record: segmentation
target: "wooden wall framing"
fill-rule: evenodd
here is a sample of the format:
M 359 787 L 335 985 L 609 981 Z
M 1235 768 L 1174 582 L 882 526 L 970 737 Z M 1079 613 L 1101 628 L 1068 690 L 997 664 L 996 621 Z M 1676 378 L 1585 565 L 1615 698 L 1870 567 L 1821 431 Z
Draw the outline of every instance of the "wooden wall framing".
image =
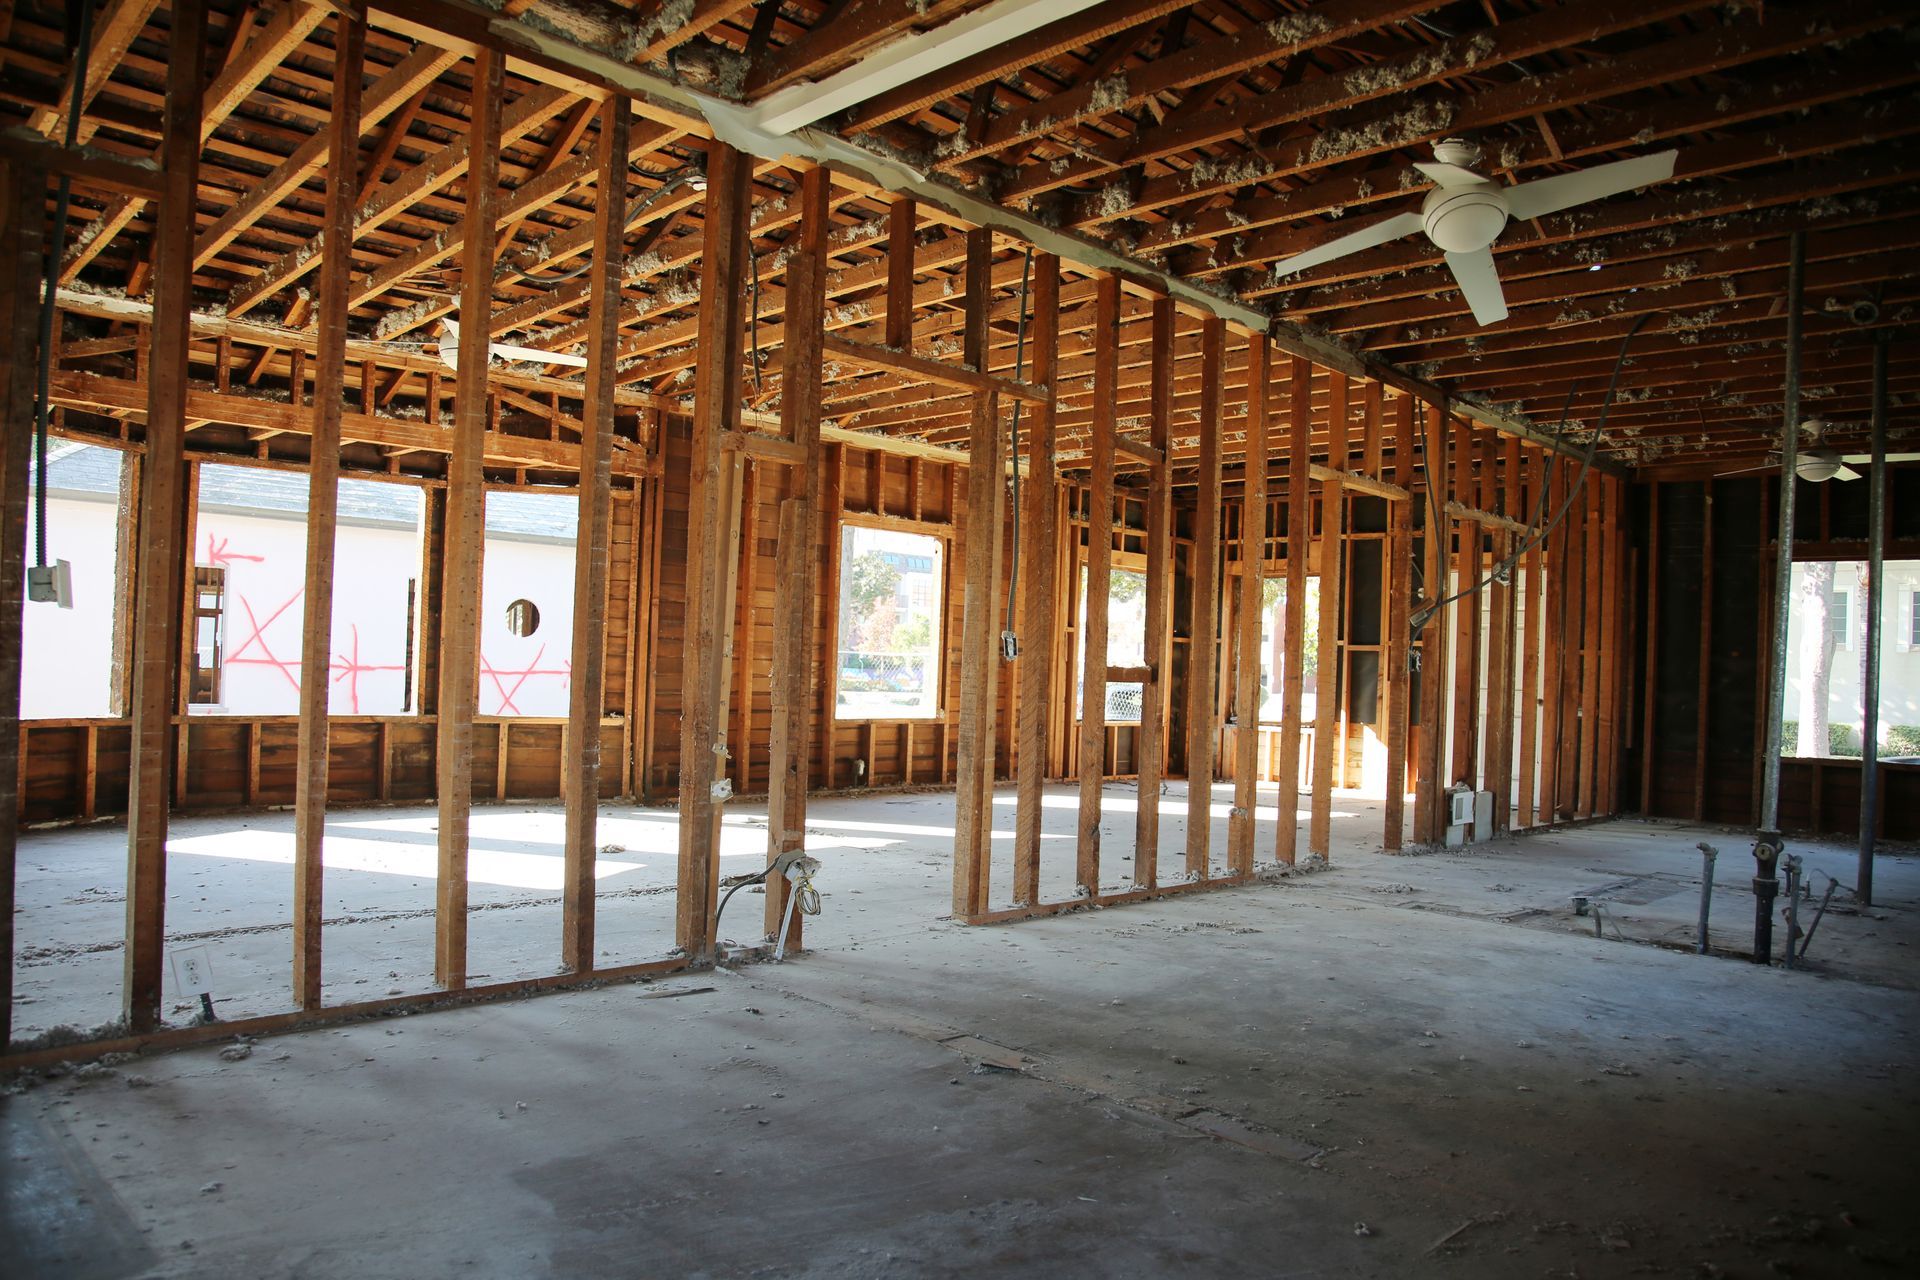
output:
M 320 254 L 316 337 L 257 355 L 291 386 L 286 404 L 243 406 L 231 354 L 250 331 L 187 314 L 201 53 L 173 64 L 153 308 L 136 347 L 147 431 L 119 436 L 138 484 L 139 571 L 128 582 L 128 715 L 16 726 L 12 818 L 30 823 L 129 815 L 128 1015 L 135 1034 L 159 1027 L 166 823 L 173 812 L 294 803 L 299 816 L 293 1004 L 321 1014 L 320 841 L 328 805 L 434 801 L 440 808 L 435 974 L 444 992 L 466 987 L 466 834 L 474 799 L 560 799 L 567 810 L 560 966 L 575 976 L 595 969 L 594 816 L 603 797 L 678 798 L 681 842 L 673 966 L 714 956 L 720 812 L 731 795 L 769 795 L 768 859 L 804 849 L 808 794 L 854 787 L 940 785 L 956 790 L 953 911 L 973 924 L 1248 882 L 1262 861 L 1260 783 L 1280 783 L 1271 859 L 1296 860 L 1302 752 L 1311 752 L 1308 851 L 1331 858 L 1333 790 L 1350 782 L 1357 658 L 1377 654 L 1376 733 L 1390 780 L 1383 845 L 1400 848 L 1408 777 L 1413 778 L 1415 842 L 1440 839 L 1448 783 L 1493 789 L 1500 822 L 1524 827 L 1619 809 L 1624 745 L 1644 736 L 1619 659 L 1641 614 L 1621 604 L 1636 564 L 1627 489 L 1617 477 L 1586 473 L 1396 389 L 1316 364 L 1124 279 L 1025 256 L 988 228 L 957 228 L 931 255 L 919 232 L 949 216 L 896 198 L 885 211 L 887 260 L 839 271 L 836 180 L 809 168 L 787 208 L 757 198 L 756 161 L 711 144 L 696 332 L 687 332 L 692 407 L 632 384 L 633 334 L 622 328 L 625 261 L 606 253 L 583 274 L 589 372 L 578 385 L 488 368 L 499 250 L 535 211 L 527 175 L 503 180 L 502 150 L 538 117 L 596 148 L 573 180 L 624 190 L 634 149 L 661 129 L 620 97 L 561 106 L 547 89 L 508 100 L 503 55 L 479 52 L 472 137 L 458 158 L 467 208 L 457 231 L 463 325 L 454 371 L 408 366 L 383 380 L 343 323 L 357 288 L 348 253 Z M 329 496 L 344 465 L 365 471 L 366 447 L 448 456 L 444 476 L 388 474 L 426 489 L 419 715 L 329 716 L 325 696 L 327 608 L 304 619 L 305 695 L 297 718 L 190 715 L 180 684 L 199 461 L 233 456 L 188 435 L 204 407 L 267 439 L 297 434 L 312 452 L 305 465 L 258 450 L 257 465 L 305 468 L 313 491 L 308 600 L 331 596 Z M 580 500 L 570 712 L 565 720 L 478 716 L 476 654 L 485 490 L 533 482 L 555 467 L 576 475 Z M 836 696 L 841 533 L 859 526 L 927 534 L 947 548 L 939 706 L 931 717 L 839 717 Z M 744 412 L 749 335 L 759 333 L 760 235 L 792 228 L 778 300 L 783 374 L 778 412 Z M 829 430 L 851 368 L 880 389 L 859 413 L 905 413 L 934 393 L 962 409 L 965 436 Z M 1106 592 L 1075 605 L 1082 567 L 1098 587 L 1113 566 L 1145 569 L 1146 660 L 1138 667 L 1108 666 Z M 1078 784 L 1071 896 L 1042 896 L 1041 811 L 1048 782 Z M 1283 724 L 1261 726 L 1263 585 L 1285 575 Z M 1103 793 L 1126 775 L 1139 779 L 1130 883 L 1102 856 Z M 1412 621 L 1515 554 L 1544 495 L 1571 506 L 1513 579 Z M 359 148 L 356 90 L 387 103 L 349 55 L 340 61 L 328 150 Z M 1159 790 L 1183 771 L 1188 782 L 1182 868 L 1161 883 Z M 1016 783 L 1011 896 L 994 899 L 993 789 Z M 134 414 L 129 390 L 79 370 L 62 373 L 63 404 Z M 852 276 L 880 290 L 884 343 L 829 305 Z M 353 241 L 354 165 L 332 166 L 325 239 Z M 405 379 L 422 385 L 431 418 L 414 428 L 376 412 Z M 1357 546 L 1378 543 L 1377 618 L 1358 616 Z M 1108 681 L 1143 687 L 1138 725 L 1105 723 Z M 1302 660 L 1311 641 L 1322 673 L 1316 715 L 1302 723 Z M 1210 839 L 1215 779 L 1234 784 L 1225 850 Z M 546 406 L 547 437 L 503 431 L 503 414 Z M 595 205 L 599 240 L 620 241 L 621 198 Z M 9 161 L 0 170 L 12 211 L 35 178 Z M 922 277 L 960 255 L 964 292 Z M 11 523 L 18 469 L 0 457 L 0 495 Z M 765 897 L 765 935 L 781 928 L 786 884 Z M 1323 583 L 1317 633 L 1307 636 L 1306 583 Z M 1007 467 L 1023 468 L 1014 553 Z M 1031 364 L 1001 338 L 1013 323 L 1031 334 Z M 1011 626 L 1024 649 L 1010 668 L 998 641 Z M 1083 714 L 1074 641 L 1088 645 Z M 1018 559 L 1017 620 L 1002 614 Z M 1647 609 L 1648 673 L 1659 632 Z

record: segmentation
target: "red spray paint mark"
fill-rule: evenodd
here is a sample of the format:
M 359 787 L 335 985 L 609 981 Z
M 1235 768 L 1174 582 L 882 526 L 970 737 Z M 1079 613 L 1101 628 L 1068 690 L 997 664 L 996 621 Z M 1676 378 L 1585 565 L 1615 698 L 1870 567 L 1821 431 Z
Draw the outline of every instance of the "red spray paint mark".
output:
M 275 655 L 265 639 L 264 631 L 304 594 L 304 588 L 298 590 L 262 622 L 256 616 L 249 600 L 244 595 L 236 597 L 246 614 L 252 631 L 241 644 L 226 655 L 223 662 L 228 665 L 264 665 L 279 670 L 297 693 L 299 689 L 298 662 L 282 660 Z M 258 647 L 262 656 L 246 657 L 247 649 Z
M 351 714 L 358 714 L 360 710 L 358 684 L 359 675 L 367 672 L 404 670 L 404 664 L 364 664 L 360 658 L 357 624 L 350 626 L 351 636 L 351 654 L 336 655 L 331 667 L 339 673 L 334 678 L 335 685 L 347 680 Z
M 501 702 L 495 715 L 522 714 L 513 699 L 530 678 L 536 676 L 558 676 L 565 680 L 571 678 L 570 662 L 553 669 L 543 669 L 537 666 L 546 649 L 544 643 L 536 652 L 526 669 L 496 669 L 482 651 L 480 659 L 480 674 L 493 680 Z M 505 682 L 506 677 L 516 677 L 510 689 Z
M 211 565 L 229 565 L 237 561 L 247 561 L 264 564 L 265 557 L 260 555 L 245 554 L 228 550 L 230 543 L 228 539 L 218 537 L 210 533 L 208 536 L 209 546 L 208 558 Z

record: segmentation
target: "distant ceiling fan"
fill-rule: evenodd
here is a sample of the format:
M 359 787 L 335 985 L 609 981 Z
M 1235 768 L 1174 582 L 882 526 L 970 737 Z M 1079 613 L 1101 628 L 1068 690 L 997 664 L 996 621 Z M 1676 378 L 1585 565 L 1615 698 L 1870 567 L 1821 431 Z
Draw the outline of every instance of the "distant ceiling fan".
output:
M 1796 473 L 1799 478 L 1814 483 L 1822 483 L 1834 479 L 1850 482 L 1864 477 L 1850 465 L 1871 466 L 1871 454 L 1841 454 L 1823 445 L 1827 424 L 1824 419 L 1812 418 L 1801 423 L 1801 432 L 1807 443 L 1796 453 Z M 1768 463 L 1719 473 L 1717 478 L 1779 469 L 1783 460 L 1779 450 L 1770 451 Z M 1885 458 L 1888 463 L 1920 460 L 1920 453 L 1886 453 Z
M 488 348 L 490 356 L 496 360 L 513 360 L 533 363 L 585 368 L 589 361 L 582 356 L 490 341 Z M 448 318 L 441 321 L 444 336 L 439 345 L 439 358 L 448 368 L 458 370 L 457 355 L 459 343 L 458 321 Z
M 1678 151 L 1669 151 L 1600 165 L 1509 187 L 1500 186 L 1469 168 L 1479 155 L 1476 145 L 1454 138 L 1434 144 L 1434 163 L 1416 162 L 1413 167 L 1436 184 L 1417 212 L 1403 213 L 1273 264 L 1275 277 L 1304 270 L 1421 231 L 1442 253 L 1478 324 L 1489 326 L 1509 315 L 1490 247 L 1512 219 L 1528 220 L 1671 178 Z

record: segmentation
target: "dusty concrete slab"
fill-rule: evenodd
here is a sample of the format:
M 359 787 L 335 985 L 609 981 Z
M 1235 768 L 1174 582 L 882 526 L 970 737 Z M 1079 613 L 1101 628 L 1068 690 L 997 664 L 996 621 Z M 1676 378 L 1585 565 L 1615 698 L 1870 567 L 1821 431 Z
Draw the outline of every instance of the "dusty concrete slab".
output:
M 1702 830 L 1620 822 L 1460 853 L 1401 859 L 1337 849 L 1335 870 L 1255 887 L 979 930 L 945 921 L 940 797 L 871 797 L 819 805 L 820 829 L 885 842 L 824 853 L 827 907 L 803 961 L 363 1024 L 262 1042 L 236 1062 L 199 1049 L 45 1083 L 0 1106 L 0 1129 L 28 1126 L 104 1185 L 152 1260 L 124 1259 L 116 1275 L 868 1275 L 1734 1276 L 1900 1274 L 1920 1267 L 1908 1203 L 1916 1128 L 1916 993 L 1904 989 L 1915 892 L 1910 860 L 1883 862 L 1884 909 L 1835 922 L 1867 973 L 1791 972 L 1604 938 L 1515 910 L 1566 910 L 1563 890 L 1600 869 L 1679 876 Z

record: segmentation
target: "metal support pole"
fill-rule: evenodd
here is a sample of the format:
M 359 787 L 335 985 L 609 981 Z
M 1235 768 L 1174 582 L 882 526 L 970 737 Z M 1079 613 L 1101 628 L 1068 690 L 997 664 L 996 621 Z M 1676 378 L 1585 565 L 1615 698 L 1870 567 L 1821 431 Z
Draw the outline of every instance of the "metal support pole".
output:
M 1772 905 L 1779 888 L 1775 870 L 1782 847 L 1778 819 L 1783 707 L 1785 692 L 1797 469 L 1805 250 L 1805 232 L 1796 231 L 1791 234 L 1787 289 L 1787 338 L 1781 445 L 1780 488 L 1771 645 L 1762 768 L 1762 786 L 1759 823 L 1754 846 L 1756 911 L 1754 963 L 1770 962 Z
M 1714 874 L 1718 853 L 1717 849 L 1702 841 L 1697 846 L 1703 854 L 1703 880 L 1700 902 L 1698 924 L 1697 953 L 1704 955 L 1709 953 L 1709 924 Z
M 1878 745 L 1885 530 L 1888 330 L 1878 332 L 1874 346 L 1869 490 L 1868 569 L 1865 629 L 1865 675 L 1863 691 L 1862 770 L 1859 851 L 1855 895 L 1861 905 L 1871 905 L 1878 807 Z

